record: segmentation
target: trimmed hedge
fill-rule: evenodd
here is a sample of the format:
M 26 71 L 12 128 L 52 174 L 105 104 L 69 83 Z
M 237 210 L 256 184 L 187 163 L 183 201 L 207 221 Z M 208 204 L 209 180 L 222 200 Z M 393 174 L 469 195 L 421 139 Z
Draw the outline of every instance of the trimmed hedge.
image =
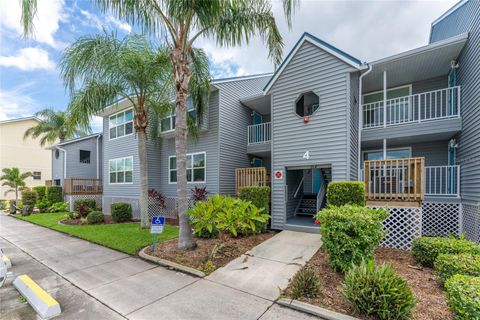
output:
M 462 320 L 471 320 L 480 318 L 480 277 L 476 277 L 463 275 L 455 275 L 445 282 L 446 293 L 449 307 L 455 315 L 455 319 Z
M 475 276 L 480 276 L 480 255 L 464 254 L 440 254 L 437 258 L 434 263 L 434 268 L 438 273 L 439 279 L 442 283 L 446 281 L 451 277 L 456 274 Z
M 337 182 L 329 182 L 327 189 L 327 205 L 332 206 L 354 205 L 365 206 L 365 186 L 364 182 L 356 181 L 339 181 Z
M 35 192 L 36 192 L 37 196 L 37 201 L 41 201 L 45 199 L 46 195 L 46 186 L 36 186 L 31 189 Z
M 32 210 L 35 205 L 37 200 L 37 193 L 33 191 L 22 191 L 22 201 L 24 205 L 24 206 L 28 206 L 32 208 Z
M 354 266 L 347 272 L 342 290 L 344 296 L 356 309 L 368 315 L 373 315 L 381 319 L 410 319 L 412 311 L 417 302 L 407 282 L 394 272 L 390 265 L 375 266 L 373 260 L 367 261 L 363 261 L 358 265 Z
M 352 265 L 360 263 L 364 259 L 372 259 L 375 249 L 381 242 L 385 234 L 383 227 L 383 221 L 388 217 L 388 213 L 382 209 L 375 209 L 357 206 L 347 205 L 339 207 L 330 207 L 319 212 L 316 217 L 320 224 L 320 231 L 322 238 L 324 248 L 328 256 L 329 262 L 335 270 L 347 271 Z
M 63 202 L 63 194 L 62 187 L 60 186 L 47 186 L 45 195 L 46 199 L 50 205 L 55 204 L 53 203 Z
M 104 217 L 102 212 L 100 211 L 91 211 L 87 216 L 87 222 L 90 224 L 95 224 L 100 223 L 104 221 Z
M 96 208 L 96 203 L 95 199 L 87 198 L 81 198 L 83 199 L 78 199 L 74 201 L 74 210 L 78 212 L 82 203 L 86 208 L 88 210 L 95 210 Z
M 115 203 L 111 204 L 111 213 L 113 221 L 118 222 L 123 222 L 130 221 L 132 218 L 132 208 L 130 204 L 128 203 L 123 203 L 119 202 L 121 203 Z
M 420 237 L 412 241 L 412 255 L 419 264 L 428 267 L 433 267 L 433 264 L 439 254 L 459 254 L 463 253 L 480 254 L 480 246 L 473 242 L 463 239 L 440 237 Z

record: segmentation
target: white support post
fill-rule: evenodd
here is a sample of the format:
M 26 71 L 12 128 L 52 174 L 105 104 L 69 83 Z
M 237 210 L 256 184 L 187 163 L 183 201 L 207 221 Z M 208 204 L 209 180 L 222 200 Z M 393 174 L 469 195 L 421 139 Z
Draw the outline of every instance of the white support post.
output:
M 383 110 L 384 108 L 383 117 L 383 127 L 386 127 L 387 123 L 387 108 L 386 104 L 387 98 L 387 74 L 385 70 L 384 69 L 383 76 Z
M 383 139 L 383 160 L 387 160 L 387 139 Z

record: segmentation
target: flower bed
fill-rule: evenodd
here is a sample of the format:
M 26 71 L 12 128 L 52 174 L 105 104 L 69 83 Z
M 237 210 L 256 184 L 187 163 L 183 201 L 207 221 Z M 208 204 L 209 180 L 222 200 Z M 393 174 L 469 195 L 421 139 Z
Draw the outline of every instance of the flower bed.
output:
M 145 253 L 167 260 L 199 270 L 207 274 L 211 273 L 216 269 L 225 265 L 229 262 L 240 256 L 254 247 L 273 236 L 276 232 L 267 232 L 241 237 L 235 237 L 228 235 L 224 235 L 217 238 L 196 238 L 197 248 L 185 251 L 177 249 L 177 240 L 166 241 L 157 245 L 154 252 L 149 248 L 145 250 Z
M 437 280 L 433 270 L 429 268 L 417 268 L 414 260 L 411 256 L 410 251 L 386 248 L 378 248 L 375 252 L 375 261 L 378 265 L 384 262 L 391 264 L 396 273 L 408 282 L 418 302 L 413 312 L 412 319 L 425 320 L 438 320 L 453 319 L 452 314 L 448 308 L 446 298 L 441 285 Z M 320 277 L 320 287 L 318 296 L 315 298 L 299 298 L 298 300 L 346 314 L 362 319 L 376 319 L 364 315 L 355 310 L 344 297 L 341 291 L 341 287 L 344 279 L 344 275 L 333 270 L 322 248 L 312 258 L 308 264 Z M 284 294 L 291 298 L 290 285 L 286 290 Z

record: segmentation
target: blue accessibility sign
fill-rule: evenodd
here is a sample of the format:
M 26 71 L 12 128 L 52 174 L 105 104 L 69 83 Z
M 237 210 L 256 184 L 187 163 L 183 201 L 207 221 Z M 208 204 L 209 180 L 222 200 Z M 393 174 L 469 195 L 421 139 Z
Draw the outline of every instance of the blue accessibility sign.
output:
M 152 219 L 151 224 L 150 233 L 155 234 L 163 233 L 163 230 L 165 222 L 165 217 L 161 216 L 153 216 Z

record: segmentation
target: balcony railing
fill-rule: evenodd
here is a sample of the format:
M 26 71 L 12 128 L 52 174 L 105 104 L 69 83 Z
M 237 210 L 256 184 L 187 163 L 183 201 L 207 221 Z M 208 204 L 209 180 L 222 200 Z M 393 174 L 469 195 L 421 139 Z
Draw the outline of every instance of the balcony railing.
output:
M 458 197 L 460 194 L 460 166 L 456 165 L 450 166 L 429 166 L 425 167 L 425 195 L 432 196 L 447 196 Z
M 380 101 L 366 104 L 363 105 L 363 128 L 371 128 L 436 120 L 460 116 L 460 86 L 456 86 L 402 97 L 390 99 L 386 100 L 385 106 L 384 101 Z
M 367 201 L 398 201 L 419 202 L 423 200 L 424 196 L 424 158 L 409 158 L 405 159 L 379 160 L 364 161 L 364 180 L 366 188 L 366 197 Z
M 249 125 L 248 128 L 248 145 L 250 145 L 270 142 L 271 140 L 271 122 L 265 122 L 267 123 L 263 123 L 254 125 Z
M 102 194 L 103 188 L 102 179 L 89 179 L 73 178 L 69 178 L 64 180 L 64 195 L 72 195 L 93 194 Z

